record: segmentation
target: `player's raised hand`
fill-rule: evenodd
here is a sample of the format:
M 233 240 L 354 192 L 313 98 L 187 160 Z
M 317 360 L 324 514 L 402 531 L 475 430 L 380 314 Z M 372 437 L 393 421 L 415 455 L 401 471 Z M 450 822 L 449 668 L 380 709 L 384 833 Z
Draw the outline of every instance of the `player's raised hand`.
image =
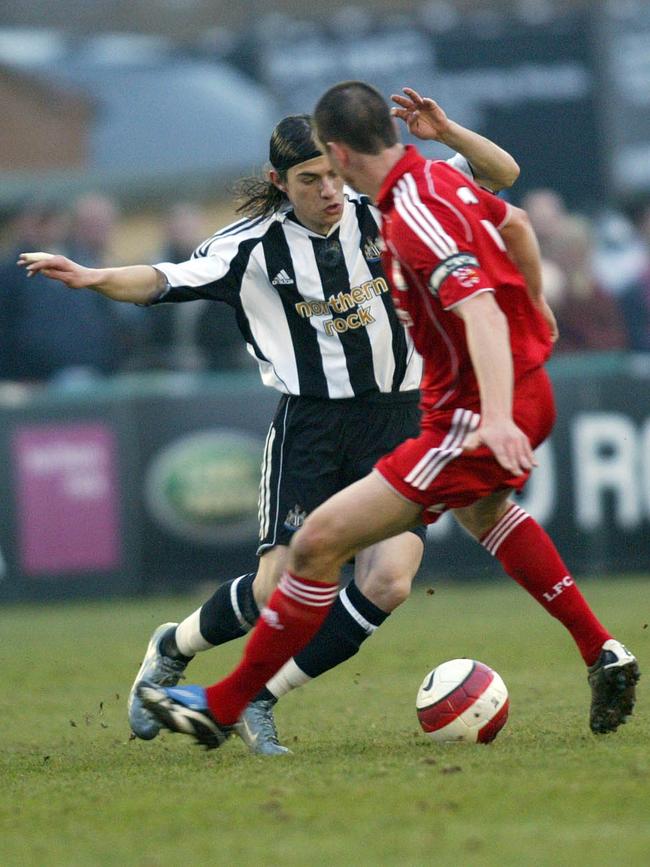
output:
M 450 122 L 442 108 L 432 99 L 420 96 L 418 92 L 409 87 L 402 88 L 404 95 L 394 94 L 390 98 L 400 107 L 392 107 L 391 113 L 405 122 L 410 133 L 423 140 L 439 140 L 448 132 Z
M 61 281 L 70 288 L 75 289 L 83 288 L 93 285 L 94 279 L 94 270 L 81 266 L 64 256 L 43 252 L 28 252 L 20 254 L 17 264 L 25 267 L 29 277 L 39 273 L 47 277 Z
M 477 430 L 467 436 L 463 444 L 463 451 L 471 452 L 483 445 L 490 449 L 501 466 L 516 476 L 523 475 L 537 465 L 529 440 L 525 433 L 511 419 L 504 419 L 498 422 L 481 424 Z

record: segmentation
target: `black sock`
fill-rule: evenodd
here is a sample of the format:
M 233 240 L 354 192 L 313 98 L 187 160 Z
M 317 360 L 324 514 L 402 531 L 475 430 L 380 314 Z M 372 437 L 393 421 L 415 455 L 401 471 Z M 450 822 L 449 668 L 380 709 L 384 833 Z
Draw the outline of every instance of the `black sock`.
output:
M 321 628 L 308 645 L 293 658 L 293 663 L 303 674 L 312 679 L 347 660 L 357 653 L 361 645 L 385 620 L 390 615 L 380 609 L 361 593 L 353 580 L 338 596 Z M 297 684 L 290 675 L 284 684 L 277 683 L 277 676 L 273 678 L 273 687 L 280 690 L 277 696 L 265 687 L 255 696 L 255 701 L 269 701 L 275 704 L 279 698 L 291 689 L 304 683 L 303 678 Z
M 179 660 L 187 664 L 193 659 L 193 656 L 187 656 L 181 653 L 176 643 L 175 637 L 176 627 L 170 627 L 163 635 L 159 643 L 160 650 L 163 655 L 169 657 Z
M 300 670 L 310 677 L 314 678 L 347 660 L 357 653 L 362 643 L 385 621 L 389 614 L 380 609 L 361 593 L 355 582 L 351 581 L 349 585 L 341 591 L 322 626 L 309 644 L 294 657 L 294 661 Z
M 207 642 L 215 646 L 222 644 L 246 634 L 253 627 L 259 616 L 259 611 L 253 595 L 253 581 L 256 573 L 248 573 L 221 585 L 209 600 L 205 602 L 200 611 L 200 632 Z
M 277 697 L 272 694 L 265 686 L 255 697 L 254 701 L 268 701 L 274 704 L 278 701 Z

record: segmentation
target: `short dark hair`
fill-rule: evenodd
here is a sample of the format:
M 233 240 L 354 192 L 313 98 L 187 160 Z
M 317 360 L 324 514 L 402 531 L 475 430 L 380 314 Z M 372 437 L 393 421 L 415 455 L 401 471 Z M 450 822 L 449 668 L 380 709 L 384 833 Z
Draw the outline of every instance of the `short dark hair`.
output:
M 340 142 L 363 154 L 376 154 L 398 143 L 398 135 L 387 103 L 379 91 L 365 82 L 352 80 L 342 82 L 330 88 L 320 99 L 314 112 L 314 124 L 321 142 Z

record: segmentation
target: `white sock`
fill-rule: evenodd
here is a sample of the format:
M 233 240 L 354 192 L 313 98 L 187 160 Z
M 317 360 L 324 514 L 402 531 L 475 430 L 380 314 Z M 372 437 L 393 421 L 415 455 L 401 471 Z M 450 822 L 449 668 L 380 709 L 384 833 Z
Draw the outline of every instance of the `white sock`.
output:
M 181 654 L 189 657 L 213 647 L 210 643 L 205 640 L 200 631 L 200 617 L 201 607 L 182 621 L 176 628 L 175 637 L 176 644 Z
M 278 699 L 293 689 L 300 687 L 309 682 L 312 678 L 304 673 L 297 665 L 292 657 L 266 684 L 266 689 L 270 692 Z

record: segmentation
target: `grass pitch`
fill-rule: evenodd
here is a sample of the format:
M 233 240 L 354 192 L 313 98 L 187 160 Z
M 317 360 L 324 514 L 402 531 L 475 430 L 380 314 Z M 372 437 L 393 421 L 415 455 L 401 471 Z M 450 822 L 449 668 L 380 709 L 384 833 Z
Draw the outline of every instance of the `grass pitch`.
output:
M 615 734 L 595 738 L 587 727 L 589 692 L 582 663 L 568 635 L 523 592 L 505 579 L 491 585 L 437 586 L 433 594 L 422 586 L 351 662 L 283 700 L 277 711 L 278 729 L 294 755 L 278 759 L 252 758 L 235 738 L 218 751 L 205 754 L 183 737 L 166 734 L 149 743 L 129 739 L 125 700 L 152 629 L 166 619 L 180 619 L 201 601 L 199 597 L 7 608 L 0 612 L 0 633 L 3 651 L 2 748 L 0 755 L 0 863 L 6 867 L 214 865 L 430 865 L 437 867 L 545 867 L 650 864 L 650 722 L 645 679 L 641 680 L 635 718 Z M 510 721 L 491 746 L 435 745 L 420 733 L 414 710 L 415 693 L 426 672 L 445 658 L 472 656 L 499 670 L 510 690 Z M 613 632 L 632 648 L 647 672 L 650 655 L 650 578 L 582 581 L 586 596 Z M 237 643 L 201 655 L 190 667 L 189 682 L 212 682 L 228 670 L 240 654 Z

